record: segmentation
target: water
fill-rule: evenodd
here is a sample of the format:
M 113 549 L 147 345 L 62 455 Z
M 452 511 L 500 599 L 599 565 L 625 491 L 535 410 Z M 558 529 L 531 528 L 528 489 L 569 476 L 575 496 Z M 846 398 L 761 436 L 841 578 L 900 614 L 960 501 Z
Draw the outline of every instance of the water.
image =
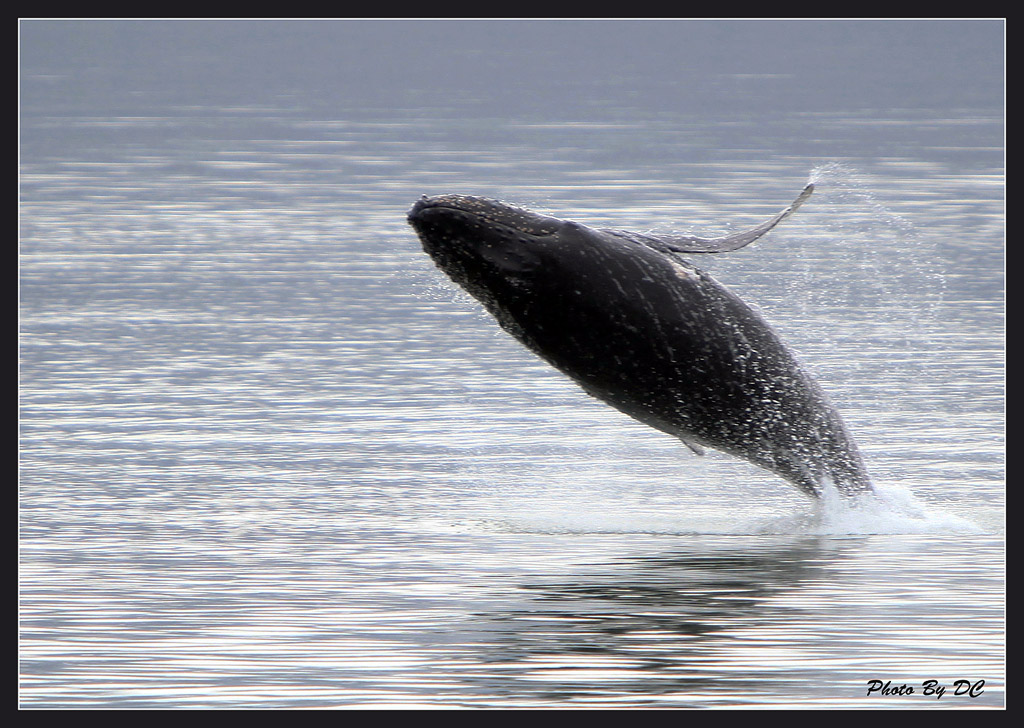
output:
M 30 21 L 21 24 L 20 397 L 20 703 L 24 708 L 571 707 L 996 707 L 1004 705 L 1004 267 L 1002 25 L 997 22 L 146 23 Z M 875 505 L 815 504 L 777 477 L 719 453 L 703 456 L 593 400 L 523 349 L 432 267 L 404 218 L 419 194 L 480 193 L 598 226 L 722 233 L 752 224 L 784 207 L 811 178 L 818 191 L 794 217 L 747 250 L 694 260 L 761 310 L 830 393 L 860 445 L 883 498 Z M 866 694 L 872 679 L 915 688 L 911 695 Z M 978 696 L 954 695 L 956 680 L 985 681 Z M 948 688 L 941 698 L 923 693 L 928 679 Z

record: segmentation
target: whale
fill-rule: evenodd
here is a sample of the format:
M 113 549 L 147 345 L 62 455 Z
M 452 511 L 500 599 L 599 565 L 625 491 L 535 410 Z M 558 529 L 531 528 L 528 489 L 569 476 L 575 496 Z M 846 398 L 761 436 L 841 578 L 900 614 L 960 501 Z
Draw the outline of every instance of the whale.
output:
M 810 496 L 820 497 L 829 486 L 849 497 L 873 491 L 864 460 L 841 417 L 824 392 L 759 312 L 684 256 L 732 252 L 755 242 L 795 212 L 813 193 L 809 183 L 789 206 L 755 227 L 718 237 L 595 228 L 486 197 L 452 194 L 420 197 L 406 217 L 434 264 L 482 305 L 505 331 L 592 396 L 640 422 L 677 438 L 699 456 L 709 448 L 747 461 L 786 480 Z

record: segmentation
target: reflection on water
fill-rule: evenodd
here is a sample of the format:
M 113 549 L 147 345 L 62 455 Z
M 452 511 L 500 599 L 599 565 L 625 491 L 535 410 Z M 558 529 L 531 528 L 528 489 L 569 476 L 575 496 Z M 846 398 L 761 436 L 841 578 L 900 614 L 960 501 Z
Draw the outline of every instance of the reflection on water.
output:
M 76 44 L 33 47 L 23 64 L 20 337 L 21 702 L 24 707 L 713 706 L 737 705 L 883 707 L 865 694 L 867 681 L 987 680 L 982 696 L 934 701 L 939 708 L 1003 704 L 1003 243 L 1001 111 L 985 106 L 940 114 L 910 102 L 882 115 L 803 97 L 797 66 L 758 85 L 735 69 L 695 72 L 685 88 L 757 87 L 765 111 L 637 105 L 667 97 L 665 76 L 618 76 L 614 88 L 637 91 L 600 106 L 579 97 L 560 111 L 538 102 L 519 113 L 483 113 L 523 92 L 477 104 L 477 86 L 439 98 L 420 85 L 379 87 L 329 103 L 317 85 L 266 73 L 264 82 L 188 95 L 179 76 L 220 52 L 239 58 L 172 23 L 130 51 L 154 65 L 126 68 L 96 49 L 85 63 L 67 61 L 84 47 L 121 48 L 106 24 L 78 27 Z M 676 442 L 592 400 L 505 335 L 431 266 L 404 219 L 419 194 L 462 192 L 494 196 L 597 226 L 639 229 L 680 226 L 712 235 L 745 227 L 786 203 L 812 174 L 819 178 L 815 197 L 781 228 L 747 251 L 697 261 L 763 312 L 829 391 L 853 431 L 885 499 L 861 510 L 810 503 L 782 480 L 721 454 L 697 458 Z M 169 71 L 157 50 L 187 37 L 197 44 Z M 537 93 L 549 102 L 569 88 L 557 74 Z M 887 699 L 886 707 L 923 707 L 917 695 Z
M 965 649 L 966 634 L 943 614 L 902 615 L 899 627 L 865 618 L 865 607 L 875 610 L 887 600 L 895 613 L 912 593 L 916 604 L 945 600 L 958 580 L 912 588 L 877 582 L 857 596 L 834 601 L 836 583 L 869 569 L 862 541 L 785 540 L 707 544 L 702 538 L 696 550 L 625 561 L 613 570 L 566 582 L 526 586 L 539 595 L 524 607 L 501 617 L 503 639 L 493 661 L 516 666 L 518 680 L 542 682 L 546 690 L 576 699 L 606 700 L 612 686 L 624 704 L 675 705 L 722 705 L 778 701 L 778 695 L 792 688 L 805 700 L 825 705 L 847 703 L 863 694 L 865 664 L 882 675 L 908 677 L 924 639 L 958 654 L 940 667 L 928 657 L 928 669 L 953 676 L 971 670 L 991 671 L 994 665 L 984 658 L 990 639 Z M 972 611 L 972 630 L 999 618 L 997 609 L 979 620 L 980 614 Z M 873 554 L 877 567 L 890 563 L 893 554 Z M 896 644 L 901 658 L 888 661 Z
M 46 690 L 46 704 L 161 706 L 504 705 L 702 706 L 749 704 L 861 705 L 867 679 L 913 680 L 989 676 L 990 689 L 971 704 L 1000 705 L 999 627 L 998 570 L 963 562 L 964 545 L 940 537 L 890 540 L 690 537 L 682 547 L 677 540 L 533 534 L 530 538 L 422 535 L 418 538 L 365 530 L 322 534 L 318 543 L 313 528 L 285 539 L 273 526 L 239 531 L 211 527 L 190 549 L 169 544 L 126 559 L 114 542 L 30 577 L 40 588 L 26 607 L 48 612 L 45 584 L 77 583 L 75 600 L 64 599 L 63 617 L 30 623 L 25 634 L 34 647 L 24 661 L 25 691 Z M 907 583 L 895 577 L 902 563 L 941 563 L 947 571 Z M 983 565 L 999 552 L 983 542 L 967 541 Z M 594 556 L 614 549 L 634 551 L 637 555 L 595 563 Z M 63 690 L 45 667 L 59 657 Z

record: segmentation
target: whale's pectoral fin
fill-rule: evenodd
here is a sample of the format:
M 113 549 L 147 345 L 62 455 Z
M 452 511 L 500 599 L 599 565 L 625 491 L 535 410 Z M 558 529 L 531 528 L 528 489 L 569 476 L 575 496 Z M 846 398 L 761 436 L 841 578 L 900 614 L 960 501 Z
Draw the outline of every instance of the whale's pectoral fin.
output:
M 701 456 L 705 455 L 705 450 L 701 445 L 691 442 L 681 437 L 679 439 L 692 451 L 697 455 Z
M 733 251 L 741 248 L 753 242 L 768 232 L 785 219 L 795 212 L 810 196 L 814 189 L 814 184 L 808 184 L 794 202 L 781 212 L 766 222 L 750 230 L 718 238 L 703 238 L 681 235 L 664 235 L 660 234 L 655 237 L 672 251 L 683 253 L 717 253 Z

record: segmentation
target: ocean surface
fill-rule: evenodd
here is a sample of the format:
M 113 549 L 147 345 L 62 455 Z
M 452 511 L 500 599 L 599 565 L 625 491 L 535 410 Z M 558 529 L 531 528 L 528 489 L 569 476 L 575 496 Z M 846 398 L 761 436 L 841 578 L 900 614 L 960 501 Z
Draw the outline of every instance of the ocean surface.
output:
M 1001 21 L 409 21 L 21 21 L 20 28 L 19 387 L 19 704 L 24 708 L 991 708 L 1005 705 L 1004 37 Z M 404 216 L 419 195 L 455 192 L 490 196 L 594 226 L 718 235 L 752 226 L 786 206 L 809 180 L 817 191 L 799 212 L 757 243 L 735 253 L 691 259 L 760 310 L 829 393 L 865 455 L 879 498 L 850 505 L 828 496 L 817 504 L 776 476 L 719 452 L 704 456 L 594 400 L 503 332 L 424 255 Z

